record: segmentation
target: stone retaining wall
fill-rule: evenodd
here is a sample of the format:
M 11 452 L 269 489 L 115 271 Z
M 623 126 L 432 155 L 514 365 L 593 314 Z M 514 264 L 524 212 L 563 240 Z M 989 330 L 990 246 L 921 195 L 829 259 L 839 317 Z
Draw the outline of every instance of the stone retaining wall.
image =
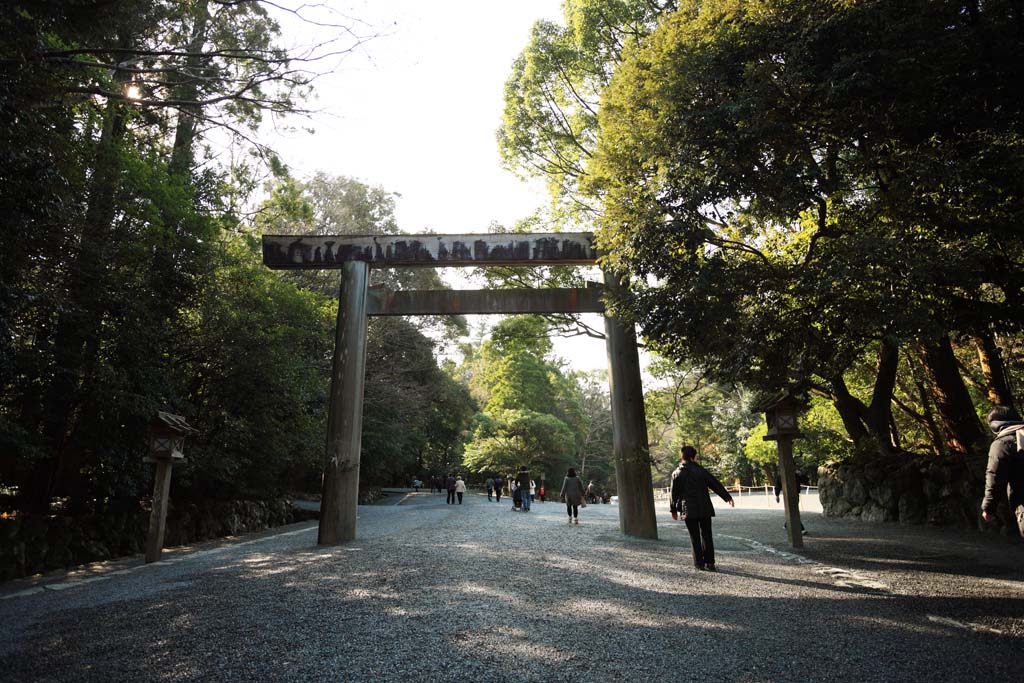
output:
M 908 524 L 935 524 L 977 529 L 1005 527 L 1002 523 L 983 526 L 980 517 L 980 505 L 984 490 L 986 458 L 955 455 L 933 456 L 894 455 L 890 457 L 821 466 L 818 471 L 820 499 L 825 516 L 852 517 L 874 522 L 890 521 Z
M 91 562 L 143 552 L 150 512 L 139 507 L 128 511 L 106 511 L 81 517 L 24 515 L 11 519 L 0 519 L 0 581 Z M 281 499 L 272 501 L 172 501 L 169 509 L 164 546 L 170 547 L 260 530 L 289 523 L 295 520 L 291 501 Z

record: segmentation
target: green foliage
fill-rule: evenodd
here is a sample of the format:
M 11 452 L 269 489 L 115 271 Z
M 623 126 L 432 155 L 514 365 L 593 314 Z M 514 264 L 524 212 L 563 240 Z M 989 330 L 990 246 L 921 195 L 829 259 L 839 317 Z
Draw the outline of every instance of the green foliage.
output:
M 186 444 L 187 463 L 175 468 L 174 496 L 271 496 L 291 488 L 317 489 L 323 461 L 327 396 L 336 305 L 336 285 L 273 273 L 262 267 L 255 228 L 395 233 L 393 194 L 349 179 L 318 175 L 303 183 L 289 179 L 283 161 L 247 138 L 268 110 L 278 116 L 299 111 L 321 48 L 292 63 L 277 25 L 261 2 L 98 2 L 75 0 L 0 9 L 0 208 L 5 248 L 0 254 L 0 486 L 18 488 L 24 508 L 46 512 L 54 495 L 69 497 L 73 506 L 103 504 L 112 497 L 146 495 L 152 468 L 144 464 L 147 423 L 158 409 L 182 413 L 200 432 Z M 467 392 L 436 367 L 432 341 L 406 321 L 371 325 L 364 463 L 370 480 L 392 481 L 438 459 L 457 459 L 474 406 Z M 263 171 L 246 158 L 266 160 L 275 179 L 251 226 L 241 218 Z M 439 282 L 434 271 L 378 272 L 376 282 L 399 288 Z M 352 36 L 343 32 L 328 50 L 337 55 Z
M 182 470 L 182 482 L 193 494 L 206 497 L 269 496 L 282 494 L 289 486 L 301 486 L 322 464 L 330 357 L 330 343 L 335 315 L 333 301 L 298 288 L 263 267 L 255 239 L 225 241 L 220 263 L 196 310 L 189 312 L 187 330 L 183 339 L 189 346 L 178 351 L 174 371 L 180 386 L 189 388 L 179 408 L 200 432 L 190 450 L 190 460 Z
M 828 462 L 837 462 L 847 459 L 853 455 L 852 445 L 845 436 L 843 427 L 831 405 L 825 399 L 813 398 L 808 410 L 801 414 L 799 424 L 802 437 L 794 442 L 794 458 L 798 467 L 804 470 L 813 480 L 819 466 Z M 776 442 L 763 440 L 767 432 L 767 424 L 761 415 L 756 427 L 750 431 L 743 448 L 746 458 L 761 469 L 762 481 L 771 484 L 778 469 L 778 452 Z
M 554 198 L 560 205 L 555 217 L 557 223 L 589 222 L 594 207 L 578 189 L 598 136 L 598 106 L 600 97 L 626 46 L 634 44 L 652 29 L 659 15 L 675 3 L 632 0 L 568 0 L 563 6 L 565 25 L 540 20 L 534 25 L 529 42 L 515 62 L 505 87 L 503 121 L 498 133 L 499 150 L 506 165 L 526 175 L 544 177 Z
M 478 347 L 466 346 L 464 362 L 458 372 L 473 389 L 484 409 L 475 418 L 464 456 L 464 464 L 471 472 L 479 474 L 514 471 L 525 463 L 537 477 L 542 472 L 552 479 L 573 466 L 602 485 L 613 478 L 611 458 L 611 418 L 605 378 L 566 371 L 549 357 L 552 347 L 547 323 L 542 317 L 524 315 L 504 319 L 495 326 L 489 338 Z
M 541 471 L 551 476 L 555 473 L 564 471 L 574 463 L 574 437 L 569 428 L 555 416 L 529 410 L 501 409 L 480 420 L 465 451 L 463 462 L 470 472 L 478 474 L 514 472 L 524 465 L 537 476 Z
M 661 385 L 646 392 L 645 401 L 652 458 L 652 478 L 656 485 L 668 485 L 671 473 L 679 463 L 679 451 L 683 445 L 692 445 L 697 449 L 703 464 L 724 481 L 741 480 L 745 485 L 759 480 L 761 475 L 749 460 L 743 448 L 748 434 L 761 418 L 750 413 L 751 400 L 748 392 L 719 385 L 708 384 L 703 376 L 693 369 L 684 369 L 661 359 L 652 364 L 650 371 Z
M 448 471 L 451 465 L 458 462 L 461 446 L 476 407 L 467 389 L 458 384 L 439 368 L 434 357 L 434 343 L 406 320 L 399 318 L 374 319 L 369 332 L 362 446 L 361 478 L 370 483 L 389 484 L 406 481 L 408 477 L 429 472 Z
M 603 201 L 602 244 L 612 252 L 611 263 L 634 276 L 635 299 L 623 302 L 659 351 L 673 358 L 688 358 L 723 378 L 769 389 L 817 373 L 827 378 L 843 371 L 880 329 L 926 336 L 959 324 L 976 324 L 986 312 L 1001 320 L 1009 312 L 979 305 L 976 295 L 985 281 L 1009 296 L 1016 288 L 1005 284 L 1007 263 L 992 241 L 1023 215 L 1018 184 L 1020 101 L 1010 102 L 1008 65 L 1020 57 L 1020 42 L 1009 37 L 1011 17 L 998 2 L 974 18 L 961 14 L 958 3 L 925 13 L 913 3 L 827 4 L 797 2 L 690 2 L 666 19 L 642 46 L 629 52 L 602 99 L 600 138 L 586 187 Z M 972 196 L 998 195 L 1000 210 L 983 224 L 963 220 L 961 201 L 923 205 L 918 188 L 935 185 L 941 178 Z M 966 67 L 986 70 L 985 80 L 969 87 L 1001 104 L 998 120 L 985 120 L 973 98 L 955 94 Z M 978 155 L 965 153 L 982 139 L 991 153 L 986 173 L 967 179 Z M 950 93 L 956 111 L 930 104 L 936 92 Z M 983 57 L 971 47 L 1000 35 L 997 47 Z M 963 166 L 947 151 L 963 149 Z M 980 201 L 970 210 L 979 216 L 986 210 Z

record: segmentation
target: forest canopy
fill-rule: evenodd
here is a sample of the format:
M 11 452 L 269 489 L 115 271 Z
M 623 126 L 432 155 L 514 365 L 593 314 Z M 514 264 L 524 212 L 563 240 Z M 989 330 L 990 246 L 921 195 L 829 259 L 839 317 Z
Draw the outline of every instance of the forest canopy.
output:
M 788 388 L 826 402 L 833 410 L 831 446 L 848 443 L 843 452 L 978 453 L 987 445 L 979 418 L 994 404 L 1014 405 L 1020 372 L 1021 228 L 1024 211 L 1024 120 L 1016 80 L 1024 50 L 1018 2 L 692 1 L 569 0 L 563 25 L 540 22 L 509 77 L 499 145 L 509 166 L 547 180 L 563 221 L 585 221 L 596 228 L 606 267 L 626 275 L 630 286 L 612 308 L 640 325 L 647 347 L 729 395 L 737 388 L 765 394 Z

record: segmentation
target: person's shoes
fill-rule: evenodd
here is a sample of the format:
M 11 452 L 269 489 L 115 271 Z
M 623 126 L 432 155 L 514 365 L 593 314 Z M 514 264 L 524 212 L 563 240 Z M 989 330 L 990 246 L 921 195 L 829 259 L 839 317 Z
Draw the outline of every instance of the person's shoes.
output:
M 713 572 L 717 572 L 716 566 L 713 564 L 709 564 L 704 567 L 705 571 Z
M 574 524 L 578 525 L 579 524 L 578 519 L 579 518 L 574 518 Z
M 801 534 L 805 536 L 808 535 L 808 531 L 805 529 L 801 531 Z
M 568 524 L 571 525 L 573 524 L 573 520 L 570 516 L 568 519 Z
M 694 566 L 696 570 L 700 570 L 701 571 L 705 570 L 705 565 L 699 564 L 695 564 Z

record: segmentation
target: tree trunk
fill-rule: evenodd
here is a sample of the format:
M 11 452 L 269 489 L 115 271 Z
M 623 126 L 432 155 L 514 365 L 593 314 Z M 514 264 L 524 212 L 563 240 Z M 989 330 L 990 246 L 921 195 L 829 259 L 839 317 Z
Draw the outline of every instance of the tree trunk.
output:
M 107 105 L 102 132 L 98 142 L 79 248 L 74 264 L 68 269 L 71 275 L 54 337 L 54 376 L 44 398 L 43 435 L 50 456 L 37 461 L 24 501 L 27 511 L 46 513 L 55 490 L 59 472 L 77 476 L 78 469 L 70 461 L 75 457 L 68 438 L 73 429 L 73 417 L 82 400 L 81 389 L 82 379 L 90 370 L 99 347 L 99 335 L 105 310 L 107 259 L 107 247 L 116 207 L 114 201 L 120 169 L 120 147 L 126 128 L 128 110 L 122 102 L 112 100 Z M 130 75 L 120 71 L 115 74 L 115 80 L 126 84 Z M 126 48 L 132 46 L 129 40 L 121 39 L 120 46 Z M 67 482 L 69 488 L 74 489 L 74 482 Z
M 974 341 L 982 371 L 985 379 L 988 399 L 994 405 L 1001 405 L 1014 407 L 1015 401 L 1008 384 L 1005 368 L 999 349 L 992 334 L 985 332 L 974 337 Z
M 873 437 L 877 440 L 880 452 L 884 455 L 890 454 L 896 450 L 890 427 L 892 420 L 892 398 L 896 383 L 899 355 L 899 346 L 896 337 L 890 333 L 881 337 L 876 378 L 872 394 L 872 399 L 867 412 L 867 426 Z
M 966 454 L 975 453 L 975 447 L 983 440 L 983 433 L 969 394 L 960 374 L 949 337 L 946 335 L 941 338 L 919 343 L 921 359 L 934 396 L 936 405 L 946 438 L 946 443 L 951 450 Z
M 933 403 L 924 381 L 922 368 L 915 361 L 914 354 L 907 354 L 908 364 L 911 371 L 912 381 L 918 395 L 918 399 L 921 403 L 923 420 L 935 455 L 940 455 L 947 449 L 942 434 L 935 420 L 935 411 Z
M 869 436 L 867 431 L 861 419 L 861 413 L 863 406 L 859 400 L 854 397 L 850 393 L 842 375 L 838 375 L 830 380 L 833 404 L 840 416 L 848 435 L 856 446 L 860 446 Z
M 849 436 L 856 446 L 862 446 L 869 437 L 874 441 L 880 454 L 890 456 L 896 449 L 891 431 L 892 419 L 891 403 L 895 386 L 898 364 L 898 343 L 894 335 L 886 335 L 881 338 L 876 377 L 870 405 L 866 405 L 850 393 L 841 374 L 831 379 L 833 402 L 839 413 Z
M 196 4 L 193 28 L 187 48 L 188 55 L 182 70 L 194 80 L 184 82 L 176 91 L 176 99 L 185 102 L 196 102 L 198 98 L 198 80 L 204 67 L 204 59 L 200 55 L 206 42 L 209 17 L 208 0 L 202 0 Z M 193 146 L 197 122 L 202 110 L 198 104 L 187 104 L 178 108 L 178 115 L 169 169 L 171 175 L 183 179 L 188 179 L 193 159 Z

